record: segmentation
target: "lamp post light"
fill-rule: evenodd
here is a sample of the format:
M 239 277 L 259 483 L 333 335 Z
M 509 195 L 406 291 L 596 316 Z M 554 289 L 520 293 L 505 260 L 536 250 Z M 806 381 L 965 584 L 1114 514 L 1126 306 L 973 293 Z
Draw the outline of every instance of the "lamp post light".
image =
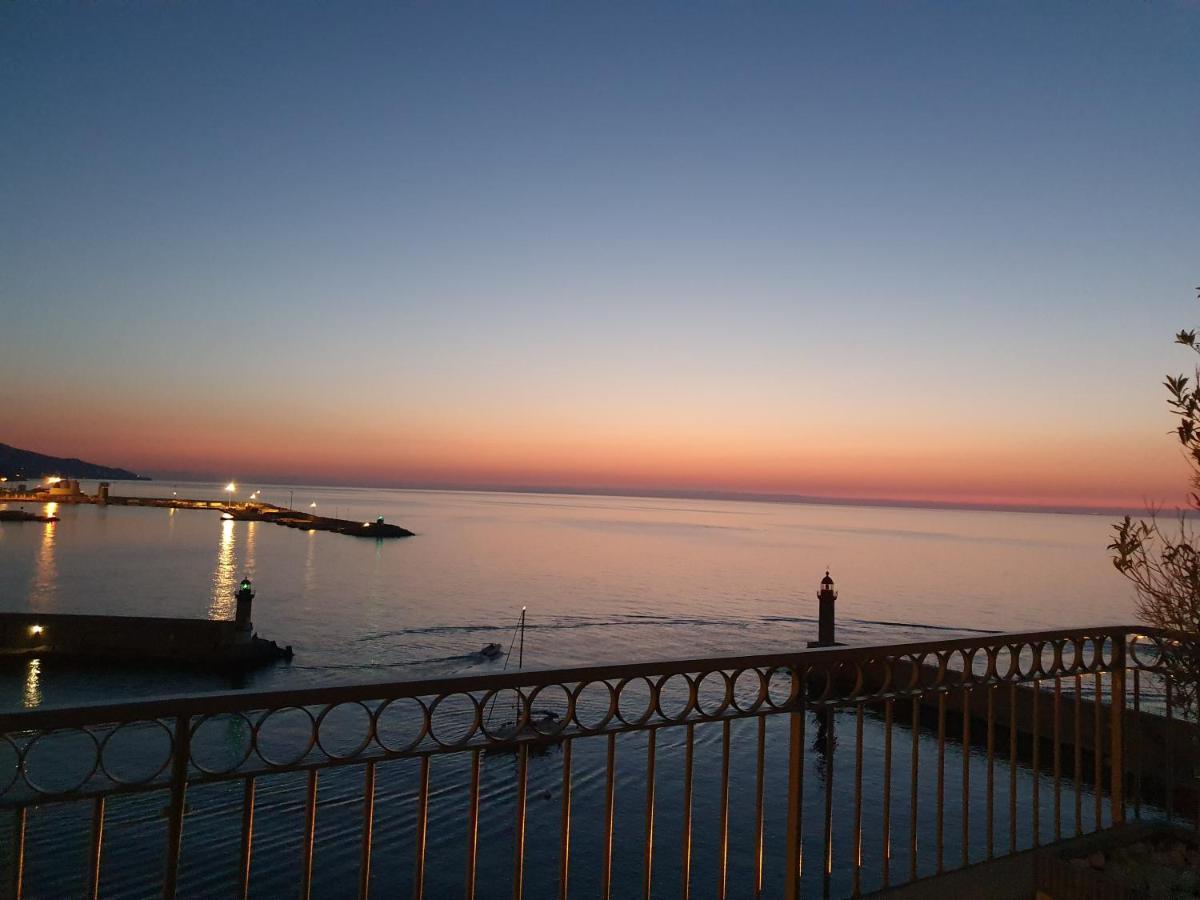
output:
M 224 489 L 229 495 L 229 502 L 231 506 L 235 503 L 234 494 L 237 487 L 235 482 L 231 482 L 226 485 Z

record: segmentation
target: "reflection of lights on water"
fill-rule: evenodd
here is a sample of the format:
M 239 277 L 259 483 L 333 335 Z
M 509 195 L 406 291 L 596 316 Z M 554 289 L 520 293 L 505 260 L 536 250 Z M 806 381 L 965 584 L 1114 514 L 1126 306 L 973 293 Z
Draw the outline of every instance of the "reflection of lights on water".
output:
M 44 514 L 48 516 L 52 516 L 57 514 L 59 503 L 57 502 L 49 502 L 45 504 Z
M 314 537 L 316 533 L 316 529 L 309 529 L 307 532 L 308 537 L 306 558 L 305 563 L 305 571 L 304 582 L 306 594 L 312 593 L 315 589 L 316 585 L 316 577 L 314 553 L 316 544 Z
M 256 533 L 258 522 L 253 520 L 248 523 L 247 528 L 245 552 L 245 561 L 243 566 L 243 570 L 245 577 L 250 577 L 254 575 L 255 561 L 255 555 Z
M 40 659 L 35 658 L 28 661 L 24 689 L 23 702 L 24 708 L 34 708 L 40 706 L 42 699 L 40 684 Z
M 33 597 L 44 598 L 53 596 L 56 589 L 57 576 L 55 554 L 56 529 L 54 523 L 46 523 L 43 527 L 42 538 L 37 557 L 35 572 L 31 593 Z M 49 508 L 58 504 L 47 504 Z
M 209 619 L 230 619 L 234 607 L 235 557 L 234 548 L 235 532 L 235 523 L 231 520 L 222 520 L 221 525 L 221 534 L 218 547 L 217 563 L 213 579 L 213 593 L 210 605 Z

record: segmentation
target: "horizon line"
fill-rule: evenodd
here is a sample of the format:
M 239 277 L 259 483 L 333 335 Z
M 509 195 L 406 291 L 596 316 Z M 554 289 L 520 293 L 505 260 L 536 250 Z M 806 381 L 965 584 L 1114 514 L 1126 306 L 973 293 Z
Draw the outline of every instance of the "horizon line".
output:
M 263 479 L 233 479 L 244 482 L 276 487 L 293 487 L 301 485 L 316 487 L 466 493 L 500 493 L 541 495 L 621 497 L 633 499 L 652 499 L 711 500 L 736 502 L 786 503 L 877 508 L 952 510 L 996 512 L 1019 512 L 1076 515 L 1147 515 L 1158 513 L 1198 515 L 1193 509 L 1146 503 L 1141 507 L 1112 504 L 1049 504 L 938 500 L 917 498 L 847 497 L 712 489 L 638 488 L 599 486 L 543 485 L 499 485 L 492 483 L 449 484 L 442 482 L 400 482 L 388 484 L 359 482 L 327 483 L 305 480 L 280 480 L 278 475 Z M 166 480 L 220 483 L 228 479 L 224 477 L 206 478 L 196 473 L 168 473 L 149 475 L 149 480 Z

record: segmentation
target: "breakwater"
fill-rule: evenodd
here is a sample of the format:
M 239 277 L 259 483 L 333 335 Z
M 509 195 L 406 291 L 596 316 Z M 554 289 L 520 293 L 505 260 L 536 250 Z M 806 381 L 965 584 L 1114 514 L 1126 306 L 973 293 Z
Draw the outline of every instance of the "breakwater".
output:
M 315 515 L 259 501 L 234 502 L 201 500 L 175 497 L 166 498 L 117 496 L 100 493 L 95 496 L 81 493 L 67 494 L 36 492 L 11 492 L 0 492 L 0 503 L 45 503 L 151 507 L 215 511 L 236 520 L 261 521 L 308 531 L 324 531 L 357 537 L 392 538 L 413 536 L 413 532 L 378 518 L 373 521 L 358 521 Z
M 273 641 L 262 639 L 238 621 L 128 616 L 31 613 L 0 613 L 0 656 L 54 656 L 130 664 L 149 662 L 203 665 L 249 666 L 292 657 L 291 647 L 280 647 Z

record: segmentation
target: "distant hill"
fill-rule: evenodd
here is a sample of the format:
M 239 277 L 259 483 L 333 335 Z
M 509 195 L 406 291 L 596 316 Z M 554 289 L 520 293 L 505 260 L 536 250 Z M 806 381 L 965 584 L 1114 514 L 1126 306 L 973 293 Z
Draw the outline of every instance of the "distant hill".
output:
M 60 458 L 17 448 L 0 442 L 0 474 L 12 479 L 16 477 L 26 478 L 31 480 L 48 476 L 58 476 L 77 479 L 148 480 L 128 470 L 99 465 L 74 458 Z

